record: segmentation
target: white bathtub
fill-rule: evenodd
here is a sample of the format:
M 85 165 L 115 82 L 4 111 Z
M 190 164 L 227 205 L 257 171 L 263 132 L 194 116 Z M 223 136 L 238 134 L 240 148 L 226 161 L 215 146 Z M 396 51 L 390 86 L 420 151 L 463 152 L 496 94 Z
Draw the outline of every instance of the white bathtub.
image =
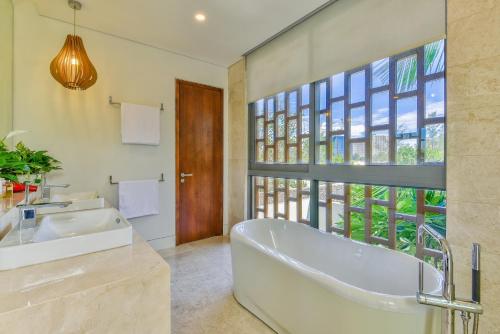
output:
M 326 234 L 305 225 L 281 220 L 262 219 L 243 222 L 234 226 L 231 232 L 231 243 L 234 295 L 237 301 L 279 333 L 306 334 L 365 334 L 425 334 L 440 333 L 441 312 L 437 309 L 417 304 L 415 297 L 418 283 L 418 259 L 398 252 L 375 246 L 367 245 L 345 238 Z M 425 270 L 425 292 L 440 293 L 442 280 L 439 272 L 427 264 Z

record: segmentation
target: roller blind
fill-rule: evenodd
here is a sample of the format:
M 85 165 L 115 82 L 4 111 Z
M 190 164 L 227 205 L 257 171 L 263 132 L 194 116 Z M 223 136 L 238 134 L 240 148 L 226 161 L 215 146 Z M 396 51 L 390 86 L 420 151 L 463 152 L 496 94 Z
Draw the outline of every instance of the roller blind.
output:
M 445 0 L 339 0 L 309 19 L 247 56 L 247 87 L 248 101 L 253 102 L 260 98 L 307 83 L 316 81 L 342 71 L 349 70 L 371 62 L 424 44 L 428 42 L 444 38 L 445 34 Z

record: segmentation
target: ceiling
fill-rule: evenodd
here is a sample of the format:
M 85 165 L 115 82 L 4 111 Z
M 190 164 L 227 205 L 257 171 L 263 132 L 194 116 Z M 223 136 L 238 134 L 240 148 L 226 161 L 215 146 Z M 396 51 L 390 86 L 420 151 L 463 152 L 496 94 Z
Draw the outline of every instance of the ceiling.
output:
M 242 54 L 256 46 L 327 2 L 327 0 L 163 0 L 81 0 L 83 7 L 77 14 L 77 24 L 82 26 L 156 47 L 226 67 L 237 61 Z M 49 17 L 72 23 L 73 13 L 65 0 L 35 0 L 40 14 Z M 205 13 L 207 19 L 202 24 L 196 21 L 193 16 L 199 12 Z

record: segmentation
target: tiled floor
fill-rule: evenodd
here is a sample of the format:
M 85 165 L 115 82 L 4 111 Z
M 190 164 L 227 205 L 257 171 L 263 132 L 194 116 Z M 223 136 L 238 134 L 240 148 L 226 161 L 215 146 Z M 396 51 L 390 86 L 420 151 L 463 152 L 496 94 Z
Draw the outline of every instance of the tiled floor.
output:
M 237 303 L 232 294 L 231 258 L 229 240 L 224 237 L 217 237 L 179 246 L 174 249 L 163 250 L 158 253 L 169 263 L 172 272 L 171 283 L 172 307 L 172 334 L 257 334 L 276 333 Z

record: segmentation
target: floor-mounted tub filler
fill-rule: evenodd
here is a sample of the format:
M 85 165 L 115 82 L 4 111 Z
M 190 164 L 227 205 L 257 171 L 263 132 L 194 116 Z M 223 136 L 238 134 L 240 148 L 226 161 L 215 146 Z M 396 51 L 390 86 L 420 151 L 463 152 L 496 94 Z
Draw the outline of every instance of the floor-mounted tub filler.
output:
M 441 311 L 434 307 L 417 304 L 415 296 L 418 286 L 418 259 L 402 253 L 376 246 L 364 244 L 345 238 L 324 233 L 305 225 L 281 220 L 262 219 L 242 222 L 231 230 L 231 246 L 234 283 L 234 295 L 237 301 L 280 334 L 324 334 L 338 333 L 343 334 L 437 334 L 441 332 Z M 435 268 L 425 263 L 425 293 L 437 294 L 441 292 L 442 276 Z

